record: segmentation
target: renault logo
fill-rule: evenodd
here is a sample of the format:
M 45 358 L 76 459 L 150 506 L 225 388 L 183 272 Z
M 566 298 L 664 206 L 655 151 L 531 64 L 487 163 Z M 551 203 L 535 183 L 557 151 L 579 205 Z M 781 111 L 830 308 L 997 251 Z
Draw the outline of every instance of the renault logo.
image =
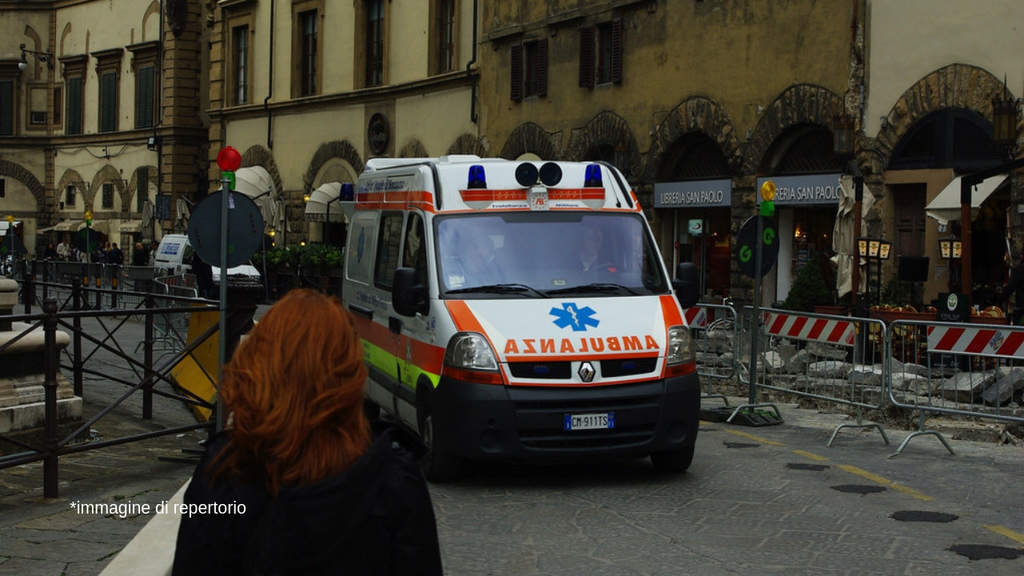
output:
M 578 373 L 583 382 L 591 382 L 596 374 L 596 370 L 590 362 L 583 362 L 580 366 Z

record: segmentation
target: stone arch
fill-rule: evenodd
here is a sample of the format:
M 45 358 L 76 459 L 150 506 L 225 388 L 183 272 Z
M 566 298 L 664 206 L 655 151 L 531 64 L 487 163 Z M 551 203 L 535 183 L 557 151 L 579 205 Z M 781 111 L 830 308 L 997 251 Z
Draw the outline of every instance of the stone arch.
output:
M 69 20 L 66 24 L 62 31 L 60 38 L 60 44 L 59 55 L 64 57 L 65 53 L 64 47 L 67 38 L 71 33 L 72 29 L 71 27 L 71 23 Z
M 38 34 L 31 25 L 26 25 L 23 34 L 31 40 L 31 49 L 38 52 L 43 52 L 47 51 L 43 45 L 42 47 L 42 42 Z M 40 68 L 43 64 L 39 58 L 32 58 L 33 68 L 33 78 L 38 80 L 40 76 Z
M 69 185 L 74 185 L 83 199 L 84 204 L 86 196 L 89 190 L 89 186 L 85 182 L 81 175 L 75 169 L 66 169 L 57 186 L 56 191 L 59 197 Z
M 12 178 L 20 182 L 30 190 L 36 202 L 38 212 L 43 212 L 46 202 L 46 192 L 43 186 L 31 172 L 19 164 L 5 160 L 0 159 L 0 176 L 4 176 Z
M 936 70 L 917 81 L 900 96 L 886 116 L 885 124 L 878 134 L 877 139 L 879 161 L 883 167 L 887 164 L 898 143 L 917 122 L 929 114 L 945 108 L 963 108 L 976 112 L 986 119 L 992 118 L 992 100 L 1004 90 L 1003 81 L 983 69 L 972 65 L 955 63 Z
M 636 139 L 626 120 L 614 112 L 608 111 L 602 111 L 595 116 L 582 128 L 572 130 L 572 134 L 564 155 L 566 159 L 576 161 L 585 160 L 587 156 L 596 146 L 614 146 L 616 154 L 622 158 L 617 167 L 627 178 L 641 174 L 641 156 Z
M 332 158 L 339 158 L 347 162 L 355 172 L 357 176 L 363 170 L 364 164 L 357 150 L 346 140 L 334 141 L 321 144 L 315 153 L 303 178 L 303 182 L 306 189 L 311 187 L 324 164 Z
M 117 191 L 117 194 L 121 201 L 120 207 L 113 210 L 120 211 L 125 205 L 125 197 L 127 192 L 121 172 L 108 163 L 100 169 L 95 175 L 85 197 L 86 208 L 95 211 L 94 201 L 96 192 L 101 189 L 103 184 L 109 182 L 113 183 Z
M 695 132 L 702 132 L 717 144 L 734 172 L 742 165 L 742 156 L 733 125 L 724 108 L 714 101 L 702 96 L 693 96 L 681 102 L 664 118 L 657 128 L 651 144 L 643 174 L 647 181 L 654 181 L 657 171 L 674 144 L 686 135 Z
M 532 122 L 524 122 L 516 127 L 507 138 L 500 154 L 503 158 L 513 160 L 527 153 L 533 153 L 546 160 L 557 160 L 557 145 L 554 137 L 537 124 Z
M 136 204 L 134 201 L 138 193 L 138 174 L 139 170 L 144 170 L 147 174 L 147 181 L 151 184 L 156 182 L 158 176 L 156 167 L 151 165 L 140 166 L 133 170 L 127 195 L 127 204 L 123 204 L 122 207 L 126 207 L 128 212 L 132 212 Z
M 799 124 L 814 124 L 832 129 L 835 115 L 843 109 L 843 97 L 824 87 L 810 84 L 799 84 L 791 86 L 781 93 L 764 111 L 749 139 L 743 160 L 743 172 L 749 174 L 757 171 L 763 157 L 775 140 L 791 126 Z
M 428 157 L 429 155 L 423 144 L 417 138 L 410 138 L 401 149 L 398 156 L 405 158 L 417 158 Z
M 284 194 L 281 178 L 275 162 L 272 153 L 264 147 L 260 145 L 253 145 L 246 150 L 242 155 L 240 167 L 260 166 L 266 169 L 270 175 L 274 183 L 275 188 L 280 194 Z
M 146 35 L 145 37 L 147 23 L 150 17 L 159 16 L 159 4 L 157 0 L 153 0 L 148 7 L 142 19 L 141 36 L 141 41 L 146 42 Z
M 468 133 L 464 133 L 458 137 L 452 145 L 448 149 L 446 154 L 450 155 L 461 154 L 474 154 L 484 158 L 487 154 L 487 150 L 482 140 Z

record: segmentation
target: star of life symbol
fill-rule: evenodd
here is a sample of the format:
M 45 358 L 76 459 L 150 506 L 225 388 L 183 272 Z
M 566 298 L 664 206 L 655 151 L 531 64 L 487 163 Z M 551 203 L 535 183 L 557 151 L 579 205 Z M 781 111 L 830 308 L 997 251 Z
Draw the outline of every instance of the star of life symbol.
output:
M 568 302 L 563 302 L 562 308 L 552 307 L 549 313 L 555 317 L 554 324 L 560 328 L 571 326 L 573 331 L 586 331 L 588 326 L 597 327 L 600 322 L 592 317 L 596 312 L 588 306 L 580 308 L 574 303 Z

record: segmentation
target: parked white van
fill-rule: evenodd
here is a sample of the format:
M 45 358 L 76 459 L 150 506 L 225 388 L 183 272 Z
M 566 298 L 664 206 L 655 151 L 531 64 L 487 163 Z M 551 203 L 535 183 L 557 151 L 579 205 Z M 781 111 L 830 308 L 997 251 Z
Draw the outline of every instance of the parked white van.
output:
M 177 275 L 190 272 L 193 255 L 193 250 L 186 234 L 167 234 L 162 237 L 155 254 L 154 267 L 169 275 Z M 249 264 L 228 268 L 228 275 L 229 285 L 236 284 L 262 284 L 261 275 L 258 269 Z M 220 269 L 216 266 L 212 266 L 214 284 L 219 284 L 220 278 Z
M 611 454 L 649 455 L 657 469 L 685 470 L 692 461 L 698 426 L 700 393 L 691 338 L 681 307 L 696 303 L 696 271 L 692 264 L 681 265 L 674 290 L 635 194 L 617 169 L 604 163 L 510 161 L 469 156 L 451 156 L 432 159 L 370 159 L 359 179 L 353 201 L 342 201 L 349 220 L 343 299 L 358 325 L 369 370 L 367 400 L 418 433 L 428 448 L 424 469 L 432 481 L 454 478 L 463 460 L 561 458 L 574 455 Z

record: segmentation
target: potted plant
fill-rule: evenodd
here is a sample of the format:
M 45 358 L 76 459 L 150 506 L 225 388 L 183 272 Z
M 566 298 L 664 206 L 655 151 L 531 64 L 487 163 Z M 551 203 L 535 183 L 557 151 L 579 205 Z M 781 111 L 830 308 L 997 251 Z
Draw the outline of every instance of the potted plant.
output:
M 810 312 L 819 312 L 821 306 L 832 305 L 833 299 L 832 295 L 821 272 L 821 268 L 816 261 L 812 260 L 801 267 L 786 299 L 782 304 L 783 308 L 794 310 Z

